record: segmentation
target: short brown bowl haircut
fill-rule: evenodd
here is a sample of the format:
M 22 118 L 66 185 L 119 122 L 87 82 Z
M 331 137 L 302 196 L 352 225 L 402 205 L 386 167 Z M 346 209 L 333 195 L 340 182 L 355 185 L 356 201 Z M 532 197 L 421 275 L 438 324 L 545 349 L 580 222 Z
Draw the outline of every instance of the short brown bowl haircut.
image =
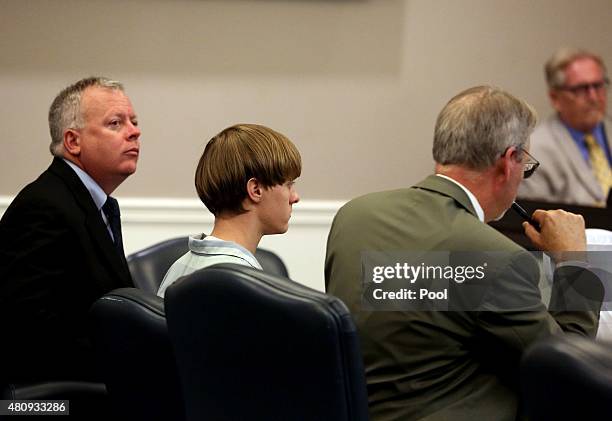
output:
M 249 179 L 255 178 L 265 187 L 272 187 L 298 178 L 301 173 L 301 157 L 295 145 L 285 136 L 267 127 L 253 124 L 237 124 L 223 130 L 208 142 L 197 166 L 195 177 L 195 185 L 199 198 L 215 216 L 227 212 L 239 214 L 245 211 L 242 206 L 242 202 L 247 196 L 246 186 Z

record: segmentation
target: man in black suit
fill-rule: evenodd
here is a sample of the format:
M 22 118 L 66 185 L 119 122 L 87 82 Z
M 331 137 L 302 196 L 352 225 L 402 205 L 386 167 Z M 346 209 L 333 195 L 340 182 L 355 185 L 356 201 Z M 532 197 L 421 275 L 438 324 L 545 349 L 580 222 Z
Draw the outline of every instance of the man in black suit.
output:
M 130 175 L 136 171 L 140 142 L 140 131 L 133 108 L 120 83 L 99 77 L 90 77 L 79 81 L 60 92 L 51 105 L 49 115 L 52 161 L 50 167 L 18 194 L 0 220 L 0 330 L 3 336 L 0 356 L 3 368 L 0 376 L 12 383 L 51 380 L 97 380 L 86 323 L 88 310 L 95 300 L 114 288 L 133 285 L 123 251 L 117 202 L 109 195 Z

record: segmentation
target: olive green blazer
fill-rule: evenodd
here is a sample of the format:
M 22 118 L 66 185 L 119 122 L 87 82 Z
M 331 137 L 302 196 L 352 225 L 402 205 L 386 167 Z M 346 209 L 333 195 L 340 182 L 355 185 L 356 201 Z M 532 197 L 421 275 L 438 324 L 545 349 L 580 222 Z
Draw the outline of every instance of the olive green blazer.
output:
M 592 311 L 549 313 L 541 300 L 538 288 L 539 268 L 537 260 L 518 245 L 479 220 L 465 192 L 449 180 L 431 175 L 415 187 L 369 194 L 350 201 L 337 212 L 328 237 L 325 267 L 326 291 L 344 301 L 352 312 L 360 335 L 367 380 L 370 415 L 373 420 L 515 420 L 520 414 L 517 389 L 518 362 L 524 349 L 538 338 L 567 331 L 592 336 L 597 332 L 598 304 L 592 306 Z M 366 311 L 361 304 L 362 251 L 492 251 L 507 254 L 493 269 L 498 288 L 489 300 L 511 300 L 519 294 L 528 301 L 523 307 L 507 311 Z

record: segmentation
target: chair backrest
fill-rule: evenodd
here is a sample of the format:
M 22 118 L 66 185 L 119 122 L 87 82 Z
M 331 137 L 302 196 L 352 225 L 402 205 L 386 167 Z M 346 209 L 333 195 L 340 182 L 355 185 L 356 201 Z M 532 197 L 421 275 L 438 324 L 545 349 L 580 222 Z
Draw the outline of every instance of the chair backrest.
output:
M 356 329 L 347 308 L 340 300 L 287 279 L 235 264 L 223 264 L 209 267 L 182 278 L 168 288 L 165 298 L 169 332 L 174 348 L 184 396 L 187 420 L 235 420 L 240 419 L 265 420 L 288 419 L 367 420 L 367 398 L 363 366 Z
M 583 421 L 612 419 L 612 352 L 609 343 L 599 343 L 587 338 L 569 335 L 564 337 L 553 337 L 534 344 L 524 354 L 521 365 L 521 381 L 522 397 L 526 413 L 531 421 L 552 420 L 579 420 Z
M 188 251 L 188 237 L 180 237 L 163 241 L 129 255 L 126 259 L 135 285 L 139 289 L 156 294 L 163 278 L 170 266 L 180 257 Z
M 167 271 L 176 260 L 188 251 L 188 237 L 180 237 L 163 241 L 129 255 L 127 261 L 134 283 L 136 287 L 149 292 L 156 293 Z M 255 256 L 265 272 L 277 275 L 288 277 L 288 272 L 286 267 L 281 258 L 269 250 L 257 248 Z
M 279 256 L 273 252 L 266 249 L 257 248 L 255 253 L 255 257 L 262 267 L 263 271 L 270 274 L 285 277 L 289 277 L 289 274 L 285 264 Z
M 153 294 L 134 288 L 123 288 L 112 291 L 95 302 L 90 311 L 90 322 L 98 366 L 106 384 L 112 407 L 118 417 L 133 420 L 179 420 L 184 419 L 180 385 L 173 352 L 167 329 L 163 299 Z

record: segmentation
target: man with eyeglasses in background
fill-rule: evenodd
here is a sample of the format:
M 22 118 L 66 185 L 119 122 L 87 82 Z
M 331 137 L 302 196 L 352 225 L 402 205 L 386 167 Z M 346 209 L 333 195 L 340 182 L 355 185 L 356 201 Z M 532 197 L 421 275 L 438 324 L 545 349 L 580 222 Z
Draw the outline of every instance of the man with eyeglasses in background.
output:
M 561 48 L 546 62 L 545 71 L 551 103 L 556 112 L 536 128 L 531 139 L 531 150 L 541 163 L 541 169 L 519 188 L 519 198 L 561 203 L 576 204 L 586 206 L 604 206 L 612 184 L 612 148 L 607 132 L 612 122 L 606 113 L 609 82 L 605 65 L 601 57 L 587 50 L 572 48 Z

